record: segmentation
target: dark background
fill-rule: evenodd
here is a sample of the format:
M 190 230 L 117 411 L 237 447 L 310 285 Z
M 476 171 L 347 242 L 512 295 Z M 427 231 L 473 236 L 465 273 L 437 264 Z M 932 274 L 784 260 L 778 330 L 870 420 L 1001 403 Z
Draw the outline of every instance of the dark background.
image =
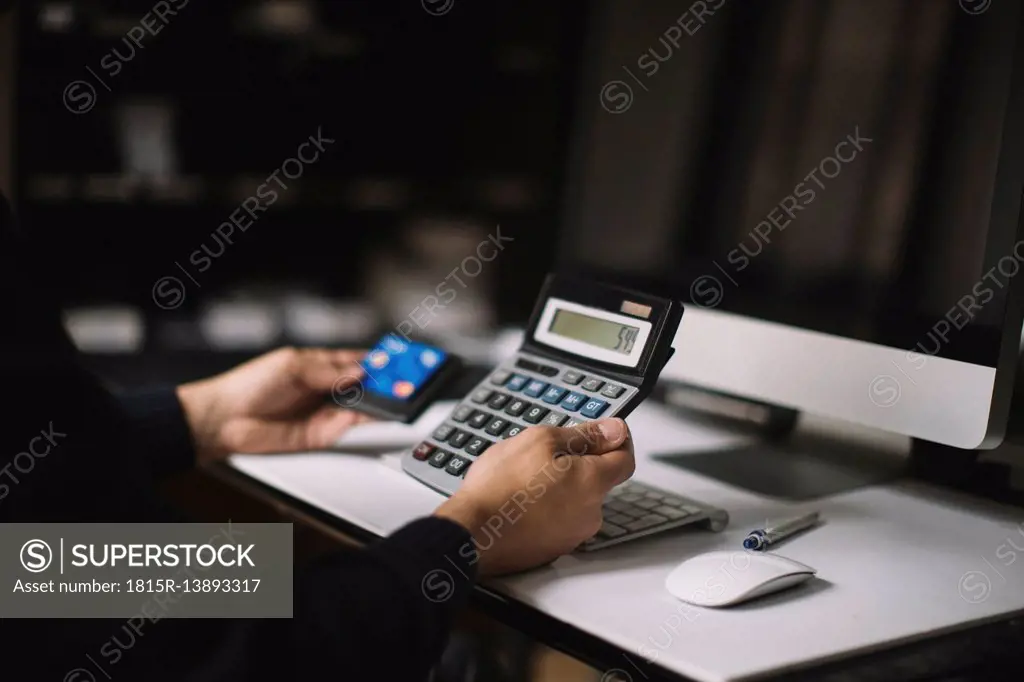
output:
M 23 279 L 63 287 L 74 337 L 108 369 L 147 381 L 200 376 L 282 343 L 360 346 L 400 323 L 496 230 L 514 240 L 474 276 L 425 335 L 484 363 L 487 335 L 525 322 L 544 274 L 553 269 L 582 270 L 691 301 L 691 286 L 742 246 L 758 247 L 750 232 L 848 134 L 858 128 L 874 142 L 745 270 L 717 308 L 901 348 L 913 348 L 1014 244 L 1022 170 L 1018 152 L 1004 175 L 1002 195 L 993 190 L 1005 122 L 1017 120 L 1006 108 L 1020 3 L 958 0 L 714 0 L 691 2 L 452 0 L 191 0 L 136 47 L 127 38 L 160 3 L 149 1 L 23 1 L 3 47 L 12 102 L 9 186 L 22 222 L 46 247 L 49 269 Z M 223 248 L 212 233 L 317 129 L 335 141 L 254 225 Z M 975 320 L 938 349 L 939 356 L 994 366 L 1010 287 L 999 286 Z M 633 89 L 626 111 L 603 88 L 617 79 Z M 188 258 L 203 247 L 222 253 L 200 274 Z M 95 106 L 80 111 L 82 90 L 67 91 L 80 80 L 96 90 Z M 159 295 L 176 276 L 184 297 L 179 307 Z M 112 54 L 121 71 L 110 76 Z
M 555 259 L 570 127 L 587 15 L 585 2 L 458 2 L 445 10 L 445 3 L 192 1 L 137 47 L 123 38 L 150 11 L 150 25 L 161 25 L 146 2 L 22 2 L 17 22 L 14 199 L 22 224 L 44 244 L 52 245 L 47 273 L 26 273 L 62 281 L 70 308 L 117 306 L 140 316 L 145 332 L 135 349 L 210 367 L 199 324 L 212 305 L 233 301 L 272 307 L 277 319 L 287 313 L 289 294 L 314 297 L 320 306 L 348 300 L 373 322 L 308 339 L 333 345 L 363 343 L 403 319 L 402 287 L 419 286 L 419 301 L 496 230 L 513 240 L 477 277 L 467 278 L 451 308 L 471 320 L 456 324 L 463 333 L 482 333 L 526 319 L 541 281 Z M 278 202 L 224 248 L 210 234 L 318 129 L 336 142 L 296 180 L 287 180 Z M 183 304 L 169 311 L 154 301 L 154 284 L 174 275 L 186 286 Z M 200 275 L 188 256 L 205 245 L 220 256 Z M 76 79 L 95 88 L 95 106 L 81 113 L 83 87 L 62 98 Z M 277 324 L 266 345 L 308 340 Z M 262 349 L 252 343 L 220 350 L 243 355 Z M 135 159 L 155 158 L 152 173 L 124 151 L 135 145 Z M 380 281 L 394 272 L 416 284 Z M 469 263 L 464 271 L 475 275 L 479 264 Z

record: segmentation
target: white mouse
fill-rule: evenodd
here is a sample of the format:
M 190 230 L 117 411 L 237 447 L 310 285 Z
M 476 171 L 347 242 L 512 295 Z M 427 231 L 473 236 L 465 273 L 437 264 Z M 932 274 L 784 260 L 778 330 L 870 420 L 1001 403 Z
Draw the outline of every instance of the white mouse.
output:
M 712 552 L 688 559 L 672 571 L 666 580 L 666 588 L 672 595 L 681 600 L 698 606 L 715 607 L 731 606 L 794 586 L 811 578 L 817 571 L 807 565 L 770 553 L 738 550 Z

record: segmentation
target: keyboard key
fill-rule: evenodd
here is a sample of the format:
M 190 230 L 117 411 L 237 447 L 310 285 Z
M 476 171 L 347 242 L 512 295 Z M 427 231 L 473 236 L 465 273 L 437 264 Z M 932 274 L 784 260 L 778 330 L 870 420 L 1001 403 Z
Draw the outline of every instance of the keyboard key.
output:
M 522 390 L 529 380 L 529 378 L 523 375 L 513 374 L 505 385 L 505 388 L 511 391 L 518 391 Z
M 452 453 L 442 450 L 438 450 L 429 458 L 428 463 L 432 466 L 438 468 L 444 467 L 448 460 L 452 457 Z
M 459 423 L 465 422 L 474 412 L 474 410 L 471 406 L 462 404 L 456 407 L 451 416 L 452 421 Z
M 546 376 L 552 377 L 558 375 L 558 369 L 550 366 L 541 364 L 524 358 L 519 358 L 516 362 L 517 367 Z
M 604 508 L 606 508 L 621 514 L 628 514 L 631 509 L 634 509 L 631 504 L 618 500 L 614 500 L 605 503 Z
M 587 391 L 595 392 L 601 389 L 605 382 L 599 379 L 591 377 L 587 379 L 581 384 L 581 388 Z
M 608 407 L 608 403 L 597 398 L 588 400 L 580 412 L 584 416 L 595 419 L 599 417 Z
M 472 434 L 457 429 L 454 434 L 450 436 L 447 442 L 455 448 L 462 448 L 468 440 L 472 437 Z
M 561 406 L 568 411 L 575 412 L 579 410 L 583 406 L 587 399 L 587 396 L 583 394 L 575 392 L 571 392 L 561 401 Z
M 523 400 L 518 399 L 514 399 L 505 409 L 506 414 L 517 417 L 521 415 L 529 406 L 529 403 Z
M 437 448 L 433 445 L 424 441 L 414 448 L 412 452 L 414 459 L 422 461 L 427 459 Z
M 493 443 L 480 437 L 474 437 L 465 448 L 466 452 L 472 455 L 479 456 Z
M 445 471 L 450 474 L 455 476 L 459 476 L 463 475 L 465 469 L 471 460 L 458 456 L 453 456 L 445 468 Z
M 613 538 L 621 536 L 627 533 L 627 530 L 615 524 L 605 521 L 597 535 L 609 538 Z
M 488 407 L 495 410 L 500 410 L 507 404 L 511 397 L 505 394 L 497 393 L 486 403 Z
M 480 404 L 486 403 L 494 393 L 491 389 L 481 388 L 474 391 L 471 396 L 471 400 L 475 403 Z
M 608 522 L 613 523 L 620 526 L 628 523 L 634 520 L 634 517 L 626 514 L 617 513 L 608 516 L 605 520 Z
M 517 435 L 527 427 L 515 424 L 511 424 L 502 435 L 502 438 L 505 439 L 511 438 Z
M 495 417 L 484 429 L 486 433 L 495 436 L 501 435 L 511 422 L 509 420 L 499 417 Z
M 679 509 L 665 505 L 662 505 L 651 510 L 655 513 L 661 514 L 671 520 L 676 520 L 693 515 Z
M 544 417 L 548 414 L 549 410 L 538 405 L 532 405 L 526 412 L 522 418 L 527 422 L 533 424 L 539 424 Z
M 550 386 L 544 393 L 542 397 L 543 401 L 550 404 L 558 404 L 566 394 L 568 392 L 566 389 L 556 386 Z
M 531 380 L 526 386 L 523 392 L 529 397 L 538 398 L 546 391 L 549 385 L 545 382 L 538 380 Z
M 567 370 L 562 378 L 563 382 L 570 385 L 578 385 L 584 378 L 584 374 L 576 370 Z
M 645 498 L 636 502 L 634 506 L 647 510 L 651 510 L 661 505 L 660 501 L 649 498 Z
M 455 431 L 455 427 L 448 424 L 443 424 L 435 429 L 432 434 L 432 437 L 436 440 L 443 442 Z
M 562 425 L 563 422 L 567 419 L 567 415 L 562 414 L 552 411 L 543 419 L 542 423 L 545 425 L 557 427 Z
M 624 387 L 612 384 L 608 384 L 601 392 L 601 395 L 613 399 L 617 398 L 622 395 L 625 391 Z
M 481 429 L 491 420 L 491 414 L 480 411 L 474 414 L 467 422 L 472 428 Z
M 641 494 L 629 492 L 618 496 L 618 499 L 624 502 L 628 503 L 633 504 L 644 498 Z
M 631 531 L 639 531 L 654 527 L 668 521 L 666 517 L 656 514 L 650 514 L 631 522 L 626 525 L 626 528 Z
M 511 376 L 511 372 L 504 370 L 497 370 L 490 376 L 490 383 L 497 386 L 501 386 L 505 384 Z

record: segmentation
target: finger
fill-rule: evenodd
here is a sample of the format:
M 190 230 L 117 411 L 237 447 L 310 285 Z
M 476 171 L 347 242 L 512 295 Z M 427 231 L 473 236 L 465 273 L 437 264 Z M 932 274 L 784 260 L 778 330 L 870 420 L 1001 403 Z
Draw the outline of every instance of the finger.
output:
M 597 472 L 598 478 L 602 486 L 602 493 L 606 493 L 613 488 L 629 479 L 635 471 L 635 457 L 631 440 L 627 440 L 620 448 L 596 456 L 583 458 L 580 463 L 593 468 Z
M 373 420 L 368 416 L 348 410 L 340 410 L 328 404 L 306 419 L 286 420 L 271 420 L 253 419 L 236 421 L 231 426 L 231 432 L 226 439 L 233 450 L 244 453 L 258 454 L 275 453 L 288 453 L 329 449 L 350 429 L 359 424 Z
M 307 449 L 324 449 L 334 447 L 341 438 L 351 429 L 362 424 L 374 421 L 372 417 L 352 410 L 339 409 L 331 405 L 327 405 L 319 410 L 310 417 L 306 425 L 306 437 Z
M 365 374 L 359 362 L 363 355 L 358 351 L 345 350 L 339 351 L 323 349 L 303 349 L 297 354 L 293 371 L 298 380 L 305 386 L 315 391 L 326 393 L 340 388 L 344 389 L 358 381 Z
M 569 428 L 559 429 L 561 438 L 561 454 L 579 455 L 590 454 L 602 454 L 619 448 L 628 438 L 629 434 L 628 427 L 622 419 L 610 418 L 589 422 Z

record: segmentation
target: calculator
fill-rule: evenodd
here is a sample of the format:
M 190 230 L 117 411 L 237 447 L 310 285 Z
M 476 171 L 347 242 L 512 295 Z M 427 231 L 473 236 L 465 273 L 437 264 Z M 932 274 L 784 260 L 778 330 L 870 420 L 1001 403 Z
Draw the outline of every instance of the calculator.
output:
M 600 418 L 625 417 L 648 396 L 674 350 L 671 345 L 684 312 L 680 302 L 595 281 L 551 274 L 546 278 L 519 350 L 492 370 L 453 410 L 428 438 L 402 457 L 403 471 L 446 496 L 454 493 L 476 458 L 485 457 L 488 448 L 534 425 L 565 427 Z M 605 523 L 600 533 L 582 546 L 583 550 L 596 549 L 682 525 L 706 521 L 715 531 L 724 528 L 725 512 L 696 501 L 630 481 L 612 491 L 605 503 Z

